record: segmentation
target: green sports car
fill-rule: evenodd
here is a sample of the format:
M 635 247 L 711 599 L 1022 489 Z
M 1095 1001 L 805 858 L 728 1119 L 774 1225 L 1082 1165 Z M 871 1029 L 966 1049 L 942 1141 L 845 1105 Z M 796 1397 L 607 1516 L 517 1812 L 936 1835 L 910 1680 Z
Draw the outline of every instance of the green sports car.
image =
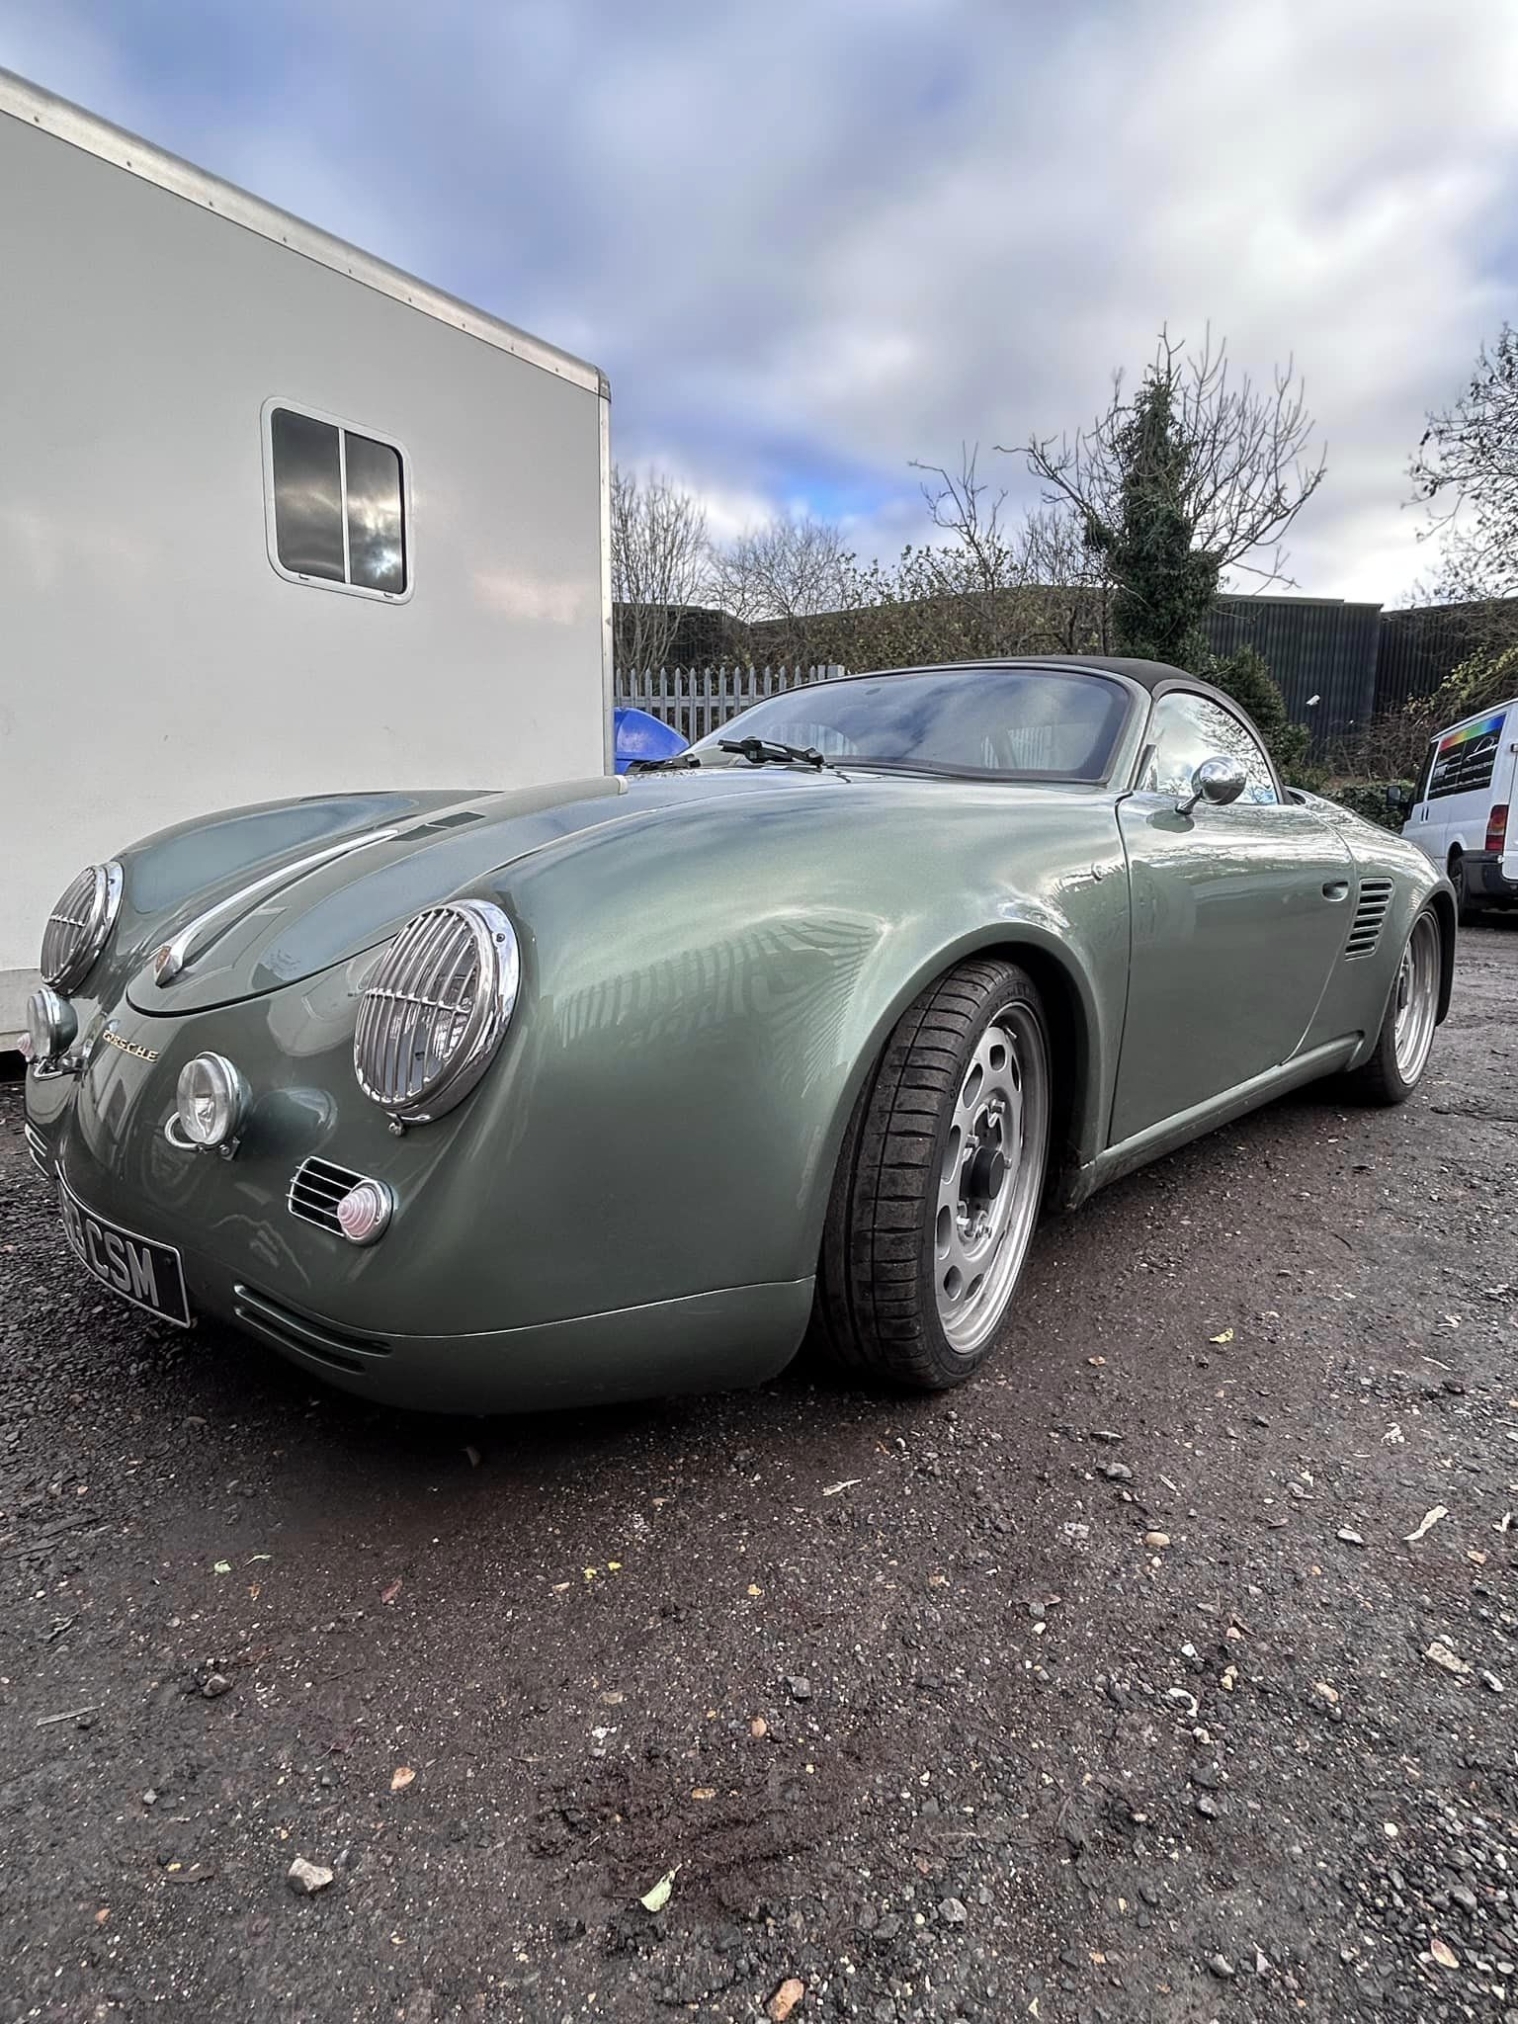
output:
M 1420 851 L 1335 805 L 1284 788 L 1257 733 L 1228 697 L 1169 667 L 1117 659 L 1048 658 L 860 675 L 769 698 L 685 754 L 628 775 L 510 793 L 352 793 L 239 809 L 163 832 L 78 875 L 48 920 L 29 1024 L 27 1135 L 83 1268 L 168 1323 L 227 1318 L 333 1383 L 408 1406 L 489 1411 L 752 1384 L 779 1371 L 813 1325 L 839 1357 L 878 1378 L 930 1389 L 960 1383 L 995 1349 L 1043 1206 L 1075 1206 L 1101 1184 L 1309 1079 L 1348 1071 L 1370 1100 L 1400 1102 L 1418 1081 L 1449 1000 L 1456 928 L 1453 891 Z

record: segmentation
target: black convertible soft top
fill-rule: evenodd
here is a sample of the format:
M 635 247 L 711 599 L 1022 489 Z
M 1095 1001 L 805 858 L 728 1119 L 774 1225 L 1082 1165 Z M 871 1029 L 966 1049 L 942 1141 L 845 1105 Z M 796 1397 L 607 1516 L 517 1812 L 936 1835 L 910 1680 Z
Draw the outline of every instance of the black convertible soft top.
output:
M 1051 654 L 1019 657 L 1015 660 L 994 664 L 1001 666 L 1049 666 L 1085 669 L 1116 674 L 1130 679 L 1151 690 L 1172 682 L 1192 683 L 1198 679 L 1173 666 L 1137 658 Z M 1198 681 L 1198 687 L 1209 688 L 1208 684 Z
M 953 663 L 922 664 L 896 669 L 867 671 L 873 674 L 995 671 L 1020 668 L 1107 673 L 1124 677 L 1152 692 L 1177 683 L 1216 700 L 1235 713 L 1244 715 L 1239 704 L 1206 681 L 1174 666 L 1140 658 L 1055 653 Z

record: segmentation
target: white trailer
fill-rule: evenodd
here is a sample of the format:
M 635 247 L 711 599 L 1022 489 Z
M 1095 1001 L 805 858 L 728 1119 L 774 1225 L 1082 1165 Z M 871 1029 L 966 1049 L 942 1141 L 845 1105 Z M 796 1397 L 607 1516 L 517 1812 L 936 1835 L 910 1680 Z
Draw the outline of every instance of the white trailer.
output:
M 507 787 L 604 772 L 611 764 L 608 386 L 598 370 L 0 70 L 0 1047 L 21 1023 L 46 913 L 77 868 L 195 812 L 306 793 L 405 786 Z

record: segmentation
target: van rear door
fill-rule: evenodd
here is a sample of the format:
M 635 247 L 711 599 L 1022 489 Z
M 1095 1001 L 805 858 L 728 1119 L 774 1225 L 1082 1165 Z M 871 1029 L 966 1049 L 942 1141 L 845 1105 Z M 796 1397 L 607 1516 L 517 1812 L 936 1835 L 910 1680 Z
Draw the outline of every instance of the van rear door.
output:
M 1503 878 L 1518 885 L 1518 707 L 1509 705 L 1503 736 L 1502 749 L 1494 775 L 1494 805 L 1489 824 L 1493 843 L 1500 845 L 1500 867 Z M 1507 811 L 1499 824 L 1498 817 L 1499 808 Z

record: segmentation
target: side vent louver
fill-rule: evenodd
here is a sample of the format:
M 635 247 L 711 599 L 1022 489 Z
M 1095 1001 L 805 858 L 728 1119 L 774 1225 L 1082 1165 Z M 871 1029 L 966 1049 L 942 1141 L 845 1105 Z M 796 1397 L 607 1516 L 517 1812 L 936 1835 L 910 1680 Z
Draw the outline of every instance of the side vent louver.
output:
M 1345 952 L 1346 959 L 1367 957 L 1375 953 L 1391 902 L 1393 891 L 1392 882 L 1382 877 L 1361 880 L 1355 913 Z
M 293 1215 L 333 1234 L 342 1234 L 336 1215 L 336 1204 L 366 1177 L 318 1157 L 304 1160 L 292 1179 L 287 1199 L 289 1210 Z

